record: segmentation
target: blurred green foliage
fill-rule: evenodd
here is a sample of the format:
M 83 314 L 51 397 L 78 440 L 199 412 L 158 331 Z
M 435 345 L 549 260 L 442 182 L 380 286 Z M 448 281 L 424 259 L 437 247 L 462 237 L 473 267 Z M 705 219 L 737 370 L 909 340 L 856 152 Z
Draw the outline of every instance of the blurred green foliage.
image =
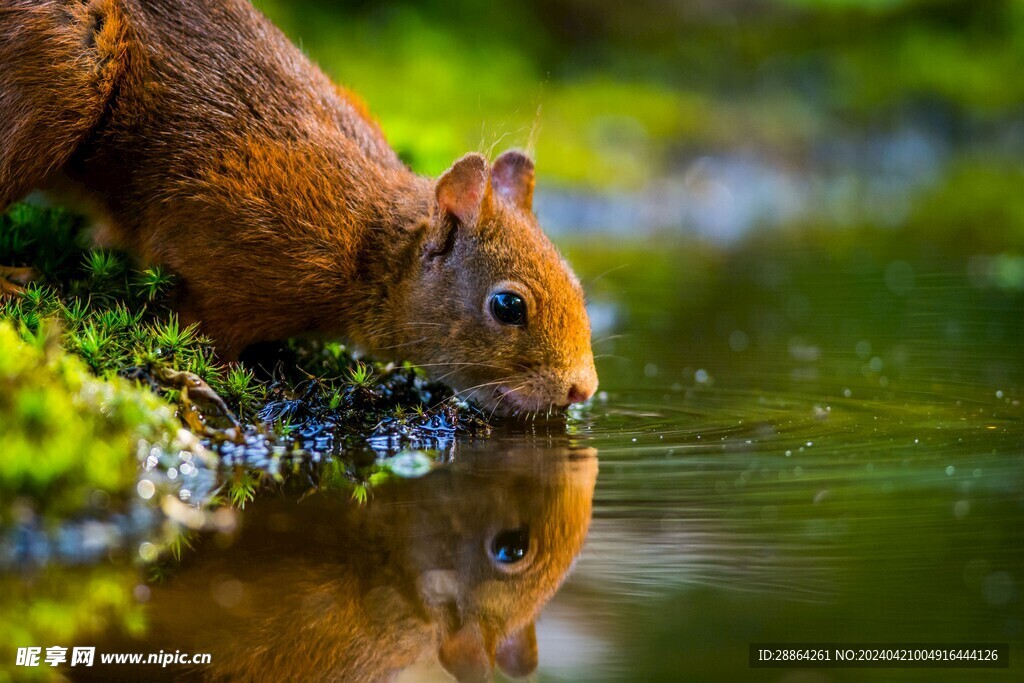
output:
M 256 4 L 329 73 L 366 99 L 394 145 L 417 170 L 436 175 L 466 150 L 529 146 L 535 150 L 541 174 L 553 182 L 632 187 L 658 176 L 686 151 L 719 146 L 758 146 L 792 152 L 811 142 L 855 128 L 896 126 L 910 112 L 967 125 L 1007 122 L 1019 115 L 1024 85 L 1017 75 L 1024 58 L 1024 3 L 1019 0 L 721 0 L 641 0 L 631 3 L 579 0 L 529 0 L 515 4 L 469 3 L 447 0 L 324 3 L 318 0 L 258 0 Z
M 1024 253 L 1024 165 L 1010 161 L 994 160 L 989 156 L 964 156 L 952 165 L 942 182 L 919 197 L 906 223 L 908 231 L 922 240 L 936 240 L 953 249 L 956 244 L 962 249 L 966 247 L 976 253 Z
M 0 439 L 5 448 L 0 463 L 0 491 L 4 491 L 4 505 L 0 506 L 0 521 L 11 522 L 12 505 L 29 504 L 45 515 L 66 515 L 90 508 L 90 496 L 97 490 L 118 498 L 131 488 L 138 473 L 138 462 L 133 456 L 139 438 L 157 442 L 176 432 L 180 426 L 171 408 L 152 393 L 116 376 L 98 380 L 81 361 L 60 349 L 51 328 L 20 336 L 8 321 L 0 320 Z
M 0 576 L 0 651 L 10 655 L 0 662 L 0 683 L 29 680 L 48 681 L 66 679 L 45 663 L 36 667 L 15 666 L 15 653 L 19 647 L 41 647 L 40 662 L 44 660 L 47 646 L 67 647 L 67 662 L 71 661 L 72 647 L 76 645 L 91 646 L 90 640 L 109 630 L 140 634 L 145 625 L 142 607 L 132 598 L 132 590 L 139 581 L 132 566 L 104 563 L 93 567 L 64 567 L 54 566 L 30 575 L 10 574 Z M 69 663 L 60 666 L 66 673 Z

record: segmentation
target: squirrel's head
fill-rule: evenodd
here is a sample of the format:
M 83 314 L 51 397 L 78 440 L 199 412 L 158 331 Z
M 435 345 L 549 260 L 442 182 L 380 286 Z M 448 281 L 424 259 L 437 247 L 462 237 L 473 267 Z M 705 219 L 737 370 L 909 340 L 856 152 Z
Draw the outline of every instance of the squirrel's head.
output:
M 423 366 L 432 377 L 449 385 L 464 398 L 471 399 L 497 414 L 527 414 L 560 409 L 588 399 L 595 391 L 598 383 L 591 346 L 590 325 L 579 280 L 540 228 L 533 213 L 534 164 L 521 152 L 511 151 L 499 156 L 491 167 L 481 154 L 467 154 L 436 181 L 434 209 L 424 230 L 419 281 L 404 303 L 403 320 L 416 322 L 402 332 L 402 345 L 410 359 Z
M 596 451 L 591 448 L 544 450 L 525 448 L 496 453 L 493 448 L 461 453 L 463 467 L 419 495 L 423 513 L 415 516 L 410 530 L 415 548 L 406 548 L 423 605 L 440 626 L 439 662 L 461 682 L 485 680 L 495 665 L 511 677 L 529 676 L 538 665 L 538 651 L 535 618 L 561 585 L 580 552 L 587 534 L 598 467 Z

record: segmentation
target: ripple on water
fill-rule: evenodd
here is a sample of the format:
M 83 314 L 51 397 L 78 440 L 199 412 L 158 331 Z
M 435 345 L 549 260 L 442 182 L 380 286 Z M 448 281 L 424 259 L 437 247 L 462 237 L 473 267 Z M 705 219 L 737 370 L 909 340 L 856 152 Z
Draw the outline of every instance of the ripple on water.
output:
M 978 547 L 984 527 L 993 522 L 1020 543 L 1024 534 L 1010 531 L 1005 516 L 1021 518 L 1022 436 L 1019 419 L 974 402 L 889 402 L 708 388 L 677 393 L 672 401 L 640 394 L 618 397 L 608 405 L 598 404 L 571 426 L 599 451 L 601 467 L 591 539 L 578 568 L 583 581 L 610 588 L 621 597 L 663 594 L 673 586 L 788 595 L 788 599 L 827 601 L 847 591 L 867 563 L 884 562 L 908 574 L 925 569 L 922 557 L 892 552 L 895 539 L 910 538 L 907 544 Z M 978 553 L 991 553 L 994 549 L 982 543 Z M 971 500 L 986 500 L 983 511 Z

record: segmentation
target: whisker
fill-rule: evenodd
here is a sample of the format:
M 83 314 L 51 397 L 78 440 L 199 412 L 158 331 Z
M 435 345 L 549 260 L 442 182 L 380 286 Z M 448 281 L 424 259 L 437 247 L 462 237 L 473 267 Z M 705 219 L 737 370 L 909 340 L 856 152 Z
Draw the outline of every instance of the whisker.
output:
M 490 386 L 502 384 L 510 378 L 505 378 L 484 383 L 460 390 L 457 394 L 461 394 L 465 392 L 473 392 L 466 400 L 470 400 L 480 389 Z
M 510 394 L 524 387 L 524 386 L 528 386 L 528 381 L 517 386 L 512 388 L 507 392 L 499 397 L 498 401 L 496 401 L 494 406 L 488 416 L 488 422 L 492 419 L 494 414 L 500 405 L 501 401 L 509 397 Z
M 630 267 L 631 264 L 621 264 L 610 268 L 593 278 L 592 278 L 587 281 L 587 286 L 591 286 L 606 276 L 614 272 Z
M 380 347 L 375 347 L 374 350 L 379 351 L 395 349 L 405 346 L 416 344 L 425 341 L 429 339 L 429 337 L 420 337 L 422 338 L 388 346 Z
M 417 364 L 417 367 L 423 368 L 430 367 L 455 366 L 466 366 L 483 367 L 504 370 L 509 369 L 502 366 L 476 362 L 436 362 L 438 363 Z
M 530 399 L 535 395 L 539 388 L 538 386 L 535 386 L 528 396 L 524 399 L 524 403 L 528 404 Z M 535 414 L 535 411 L 528 411 L 526 416 L 529 417 Z
M 434 381 L 442 384 L 445 379 L 459 371 L 456 369 L 442 375 L 434 380 Z

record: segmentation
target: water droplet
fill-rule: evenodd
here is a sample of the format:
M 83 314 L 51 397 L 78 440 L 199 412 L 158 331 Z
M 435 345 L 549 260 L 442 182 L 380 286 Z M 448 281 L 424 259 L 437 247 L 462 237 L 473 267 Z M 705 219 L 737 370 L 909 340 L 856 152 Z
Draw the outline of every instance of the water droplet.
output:
M 948 476 L 952 476 L 955 472 L 956 471 L 954 466 L 953 465 L 949 465 L 945 470 L 945 472 Z
M 140 497 L 147 500 L 153 497 L 156 491 L 155 483 L 148 479 L 141 479 L 137 485 L 137 491 Z

